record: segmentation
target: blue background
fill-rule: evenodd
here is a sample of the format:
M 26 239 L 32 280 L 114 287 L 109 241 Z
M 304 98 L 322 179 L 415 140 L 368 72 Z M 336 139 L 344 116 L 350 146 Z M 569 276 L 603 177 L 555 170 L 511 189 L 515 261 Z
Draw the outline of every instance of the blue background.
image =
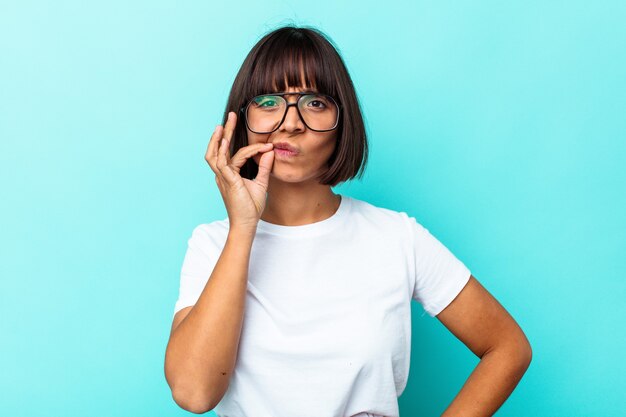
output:
M 189 415 L 174 403 L 164 377 L 163 363 L 187 240 L 196 224 L 224 218 L 227 214 L 204 155 L 211 131 L 220 121 L 232 81 L 247 52 L 265 32 L 286 23 L 318 26 L 338 44 L 362 101 L 371 143 L 371 160 L 363 180 L 342 185 L 334 191 L 415 216 L 460 259 L 517 320 L 532 343 L 534 356 L 530 369 L 496 416 L 618 416 L 626 410 L 625 351 L 626 147 L 626 2 L 546 1 L 268 2 L 51 2 L 0 2 L 0 185 L 2 191 L 0 265 L 0 414 L 7 416 L 134 416 Z M 402 416 L 437 416 L 449 405 L 478 360 L 468 349 L 415 302 L 410 383 L 399 400 Z

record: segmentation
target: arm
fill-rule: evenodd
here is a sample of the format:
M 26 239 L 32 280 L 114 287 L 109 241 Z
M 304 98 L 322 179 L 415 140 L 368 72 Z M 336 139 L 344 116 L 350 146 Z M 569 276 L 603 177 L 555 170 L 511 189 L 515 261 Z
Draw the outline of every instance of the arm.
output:
M 508 397 L 521 379 L 530 364 L 532 355 L 531 347 L 524 333 L 515 321 L 499 303 L 472 275 L 469 281 L 456 298 L 436 317 L 445 326 L 475 354 L 479 357 L 480 361 L 452 402 L 441 417 L 475 417 L 492 416 Z
M 183 408 L 194 413 L 203 413 L 215 407 L 226 391 L 235 365 L 242 325 L 248 274 L 249 260 L 254 233 L 247 231 L 235 231 L 231 229 L 222 252 L 204 289 L 195 305 L 181 310 L 175 316 L 169 341 L 166 349 L 165 366 L 165 377 L 172 391 L 174 400 Z

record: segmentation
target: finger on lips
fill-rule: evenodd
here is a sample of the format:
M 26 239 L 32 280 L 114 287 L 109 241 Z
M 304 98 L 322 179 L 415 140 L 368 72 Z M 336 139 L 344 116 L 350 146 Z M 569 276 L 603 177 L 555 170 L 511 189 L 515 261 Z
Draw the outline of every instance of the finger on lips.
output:
M 245 160 L 252 156 L 253 156 L 259 153 L 263 153 L 270 150 L 273 144 L 269 143 L 262 144 L 258 143 L 241 148 L 233 155 L 232 159 L 233 163 L 237 162 L 241 162 L 241 160 Z
M 223 125 L 217 124 L 210 140 L 207 152 L 207 159 L 211 159 L 215 161 L 215 166 L 221 168 L 227 165 L 234 165 L 238 167 L 249 158 L 259 153 L 273 152 L 273 143 L 259 143 L 241 147 L 231 158 L 230 151 L 230 142 L 233 135 L 237 116 L 235 112 L 228 112 L 226 121 Z

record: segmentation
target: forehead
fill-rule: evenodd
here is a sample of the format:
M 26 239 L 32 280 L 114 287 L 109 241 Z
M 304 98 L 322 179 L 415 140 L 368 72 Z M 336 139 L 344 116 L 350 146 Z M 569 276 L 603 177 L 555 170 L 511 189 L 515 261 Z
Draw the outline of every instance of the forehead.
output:
M 311 51 L 292 49 L 282 50 L 278 48 L 273 48 L 261 55 L 256 62 L 245 86 L 244 96 L 248 99 L 262 94 L 309 91 L 329 95 L 333 98 L 336 94 L 337 84 L 335 72 L 331 70 L 328 60 Z
M 291 85 L 285 80 L 282 84 L 272 83 L 271 88 L 265 90 L 258 95 L 268 94 L 287 93 L 299 93 L 304 92 L 319 93 L 316 87 L 304 84 L 296 85 Z
M 317 90 L 317 76 L 320 75 L 320 66 L 323 66 L 323 62 L 318 58 L 305 53 L 298 54 L 296 51 L 286 51 L 285 53 L 275 56 L 273 60 L 264 67 L 261 83 L 264 89 L 274 91 Z
M 300 62 L 298 66 L 298 71 L 296 75 L 291 68 L 282 75 L 282 77 L 277 74 L 273 77 L 272 77 L 270 89 L 271 92 L 289 92 L 312 91 L 317 91 L 314 74 L 306 71 L 302 62 Z
M 296 87 L 292 86 L 288 86 L 284 89 L 274 88 L 266 92 L 267 93 L 271 94 L 290 93 L 318 93 L 318 91 L 314 88 L 303 86 L 298 86 Z

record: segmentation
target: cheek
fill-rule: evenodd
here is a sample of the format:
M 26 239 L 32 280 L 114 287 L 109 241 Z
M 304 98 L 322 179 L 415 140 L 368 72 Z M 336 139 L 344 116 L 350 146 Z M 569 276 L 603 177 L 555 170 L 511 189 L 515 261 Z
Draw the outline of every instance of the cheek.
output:
M 253 133 L 249 131 L 247 131 L 248 146 L 249 145 L 250 145 L 258 143 L 264 143 L 268 141 L 269 137 L 269 135 L 261 135 Z
M 267 143 L 269 139 L 269 135 L 261 135 L 253 133 L 249 131 L 247 132 L 248 142 L 248 146 L 251 145 L 258 143 Z M 258 165 L 260 161 L 261 154 L 257 153 L 258 154 L 253 155 L 251 159 L 253 159 L 256 163 Z
M 320 148 L 319 153 L 324 155 L 326 163 L 328 163 L 328 161 L 335 150 L 336 146 L 336 141 L 334 137 L 330 137 L 332 138 L 328 138 Z

